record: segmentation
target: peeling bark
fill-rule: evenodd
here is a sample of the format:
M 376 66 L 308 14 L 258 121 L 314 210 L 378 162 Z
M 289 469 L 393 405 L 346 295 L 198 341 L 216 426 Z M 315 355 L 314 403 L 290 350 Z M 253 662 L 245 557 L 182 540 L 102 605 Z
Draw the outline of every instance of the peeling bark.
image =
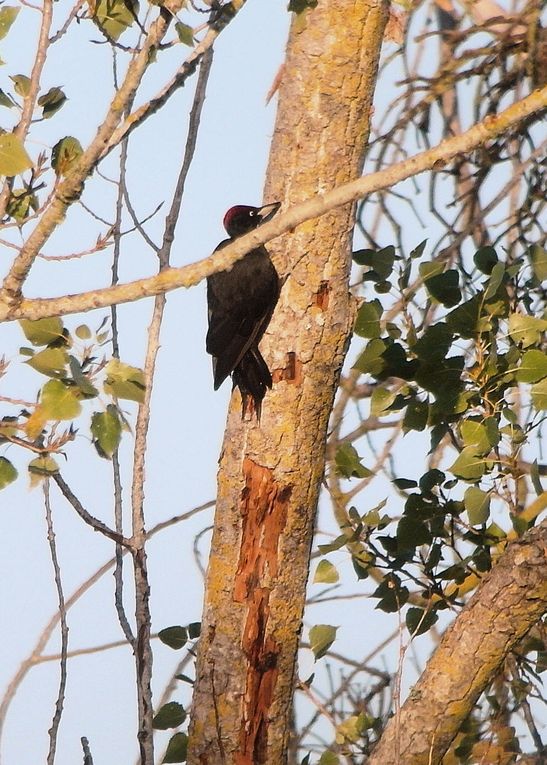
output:
M 347 205 L 306 223 L 268 247 L 284 282 L 280 302 L 261 348 L 274 376 L 274 390 L 265 397 L 261 421 L 241 421 L 239 393 L 233 394 L 220 464 L 215 522 L 207 579 L 202 634 L 199 649 L 188 757 L 189 765 L 281 765 L 286 762 L 296 654 L 300 632 L 316 506 L 323 473 L 327 424 L 355 315 L 348 291 L 354 207 Z M 367 140 L 372 97 L 388 1 L 321 0 L 317 6 L 294 18 L 279 90 L 279 105 L 264 198 L 293 204 L 314 194 L 321 194 L 359 175 Z

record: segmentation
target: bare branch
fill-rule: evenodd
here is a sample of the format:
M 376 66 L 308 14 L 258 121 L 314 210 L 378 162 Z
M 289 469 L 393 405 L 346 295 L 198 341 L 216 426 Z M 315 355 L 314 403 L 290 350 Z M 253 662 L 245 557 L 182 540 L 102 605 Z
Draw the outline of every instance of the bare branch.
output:
M 322 195 L 318 195 L 290 209 L 211 256 L 195 263 L 179 268 L 169 268 L 154 276 L 94 291 L 59 298 L 21 299 L 15 303 L 7 299 L 5 292 L 0 302 L 0 321 L 25 318 L 35 319 L 92 310 L 156 295 L 182 287 L 194 286 L 213 273 L 228 269 L 252 249 L 290 231 L 303 222 L 318 217 L 331 210 L 429 170 L 439 170 L 457 155 L 466 153 L 506 132 L 523 120 L 547 106 L 547 85 L 509 107 L 498 115 L 488 117 L 462 134 L 442 141 L 438 146 L 413 156 L 388 168 L 342 185 Z M 290 264 L 279 264 L 285 273 L 289 268 Z

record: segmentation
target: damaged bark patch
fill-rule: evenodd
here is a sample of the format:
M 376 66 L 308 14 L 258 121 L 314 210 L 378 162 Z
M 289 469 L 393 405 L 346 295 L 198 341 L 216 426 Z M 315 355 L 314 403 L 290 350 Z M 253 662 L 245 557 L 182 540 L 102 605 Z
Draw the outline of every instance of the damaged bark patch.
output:
M 326 311 L 328 307 L 329 303 L 329 298 L 331 289 L 329 281 L 324 280 L 320 282 L 319 290 L 314 294 L 314 305 L 318 307 L 322 311 Z
M 258 465 L 246 457 L 242 466 L 246 485 L 241 494 L 242 535 L 238 566 L 233 594 L 234 600 L 246 604 L 247 610 L 242 639 L 242 649 L 247 661 L 246 683 L 239 737 L 239 750 L 236 756 L 237 765 L 259 765 L 267 762 L 269 711 L 273 698 L 278 672 L 278 658 L 281 648 L 272 637 L 267 634 L 270 611 L 270 595 L 278 569 L 278 541 L 286 523 L 287 506 L 291 493 L 291 486 L 281 489 L 277 484 L 271 470 Z
M 287 363 L 285 367 L 273 371 L 272 377 L 274 382 L 285 381 L 296 385 L 300 385 L 303 379 L 302 370 L 302 362 L 297 357 L 295 352 L 292 351 L 287 353 Z

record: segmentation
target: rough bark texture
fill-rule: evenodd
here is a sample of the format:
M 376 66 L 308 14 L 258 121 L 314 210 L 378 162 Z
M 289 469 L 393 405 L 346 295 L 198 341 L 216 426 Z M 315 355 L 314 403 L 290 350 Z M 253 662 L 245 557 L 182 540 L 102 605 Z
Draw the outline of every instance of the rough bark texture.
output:
M 547 522 L 529 532 L 523 538 L 511 544 L 445 635 L 397 717 L 391 719 L 369 761 L 369 765 L 436 765 L 444 755 L 478 697 L 495 674 L 509 652 L 547 610 Z
M 221 458 L 215 524 L 208 574 L 194 698 L 188 762 L 194 765 L 282 765 L 286 760 L 289 716 L 315 512 L 323 470 L 327 423 L 353 322 L 352 304 L 348 293 L 353 209 L 348 205 L 303 225 L 270 248 L 281 275 L 288 275 L 269 333 L 261 347 L 274 376 L 274 390 L 265 397 L 261 423 L 241 420 L 239 394 L 233 395 Z M 278 112 L 264 200 L 293 203 L 359 176 L 368 133 L 370 109 L 388 3 L 383 0 L 320 0 L 318 6 L 297 17 L 292 26 L 280 90 Z

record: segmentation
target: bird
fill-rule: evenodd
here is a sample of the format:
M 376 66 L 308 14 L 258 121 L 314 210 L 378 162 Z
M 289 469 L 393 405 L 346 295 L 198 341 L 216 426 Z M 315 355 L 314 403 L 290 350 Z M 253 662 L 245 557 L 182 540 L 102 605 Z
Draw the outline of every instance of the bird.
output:
M 228 270 L 213 274 L 207 278 L 208 328 L 206 338 L 206 351 L 212 356 L 214 389 L 218 389 L 228 376 L 232 376 L 233 388 L 238 387 L 242 398 L 242 418 L 254 411 L 260 421 L 262 402 L 267 390 L 272 387 L 272 375 L 259 349 L 259 343 L 270 321 L 280 295 L 280 279 L 265 246 L 261 245 L 252 250 Z M 239 237 L 253 230 L 263 223 L 270 220 L 279 210 L 281 203 L 277 202 L 259 207 L 239 205 L 231 207 L 224 216 L 223 224 L 229 238 L 221 241 L 214 251 L 218 252 Z

